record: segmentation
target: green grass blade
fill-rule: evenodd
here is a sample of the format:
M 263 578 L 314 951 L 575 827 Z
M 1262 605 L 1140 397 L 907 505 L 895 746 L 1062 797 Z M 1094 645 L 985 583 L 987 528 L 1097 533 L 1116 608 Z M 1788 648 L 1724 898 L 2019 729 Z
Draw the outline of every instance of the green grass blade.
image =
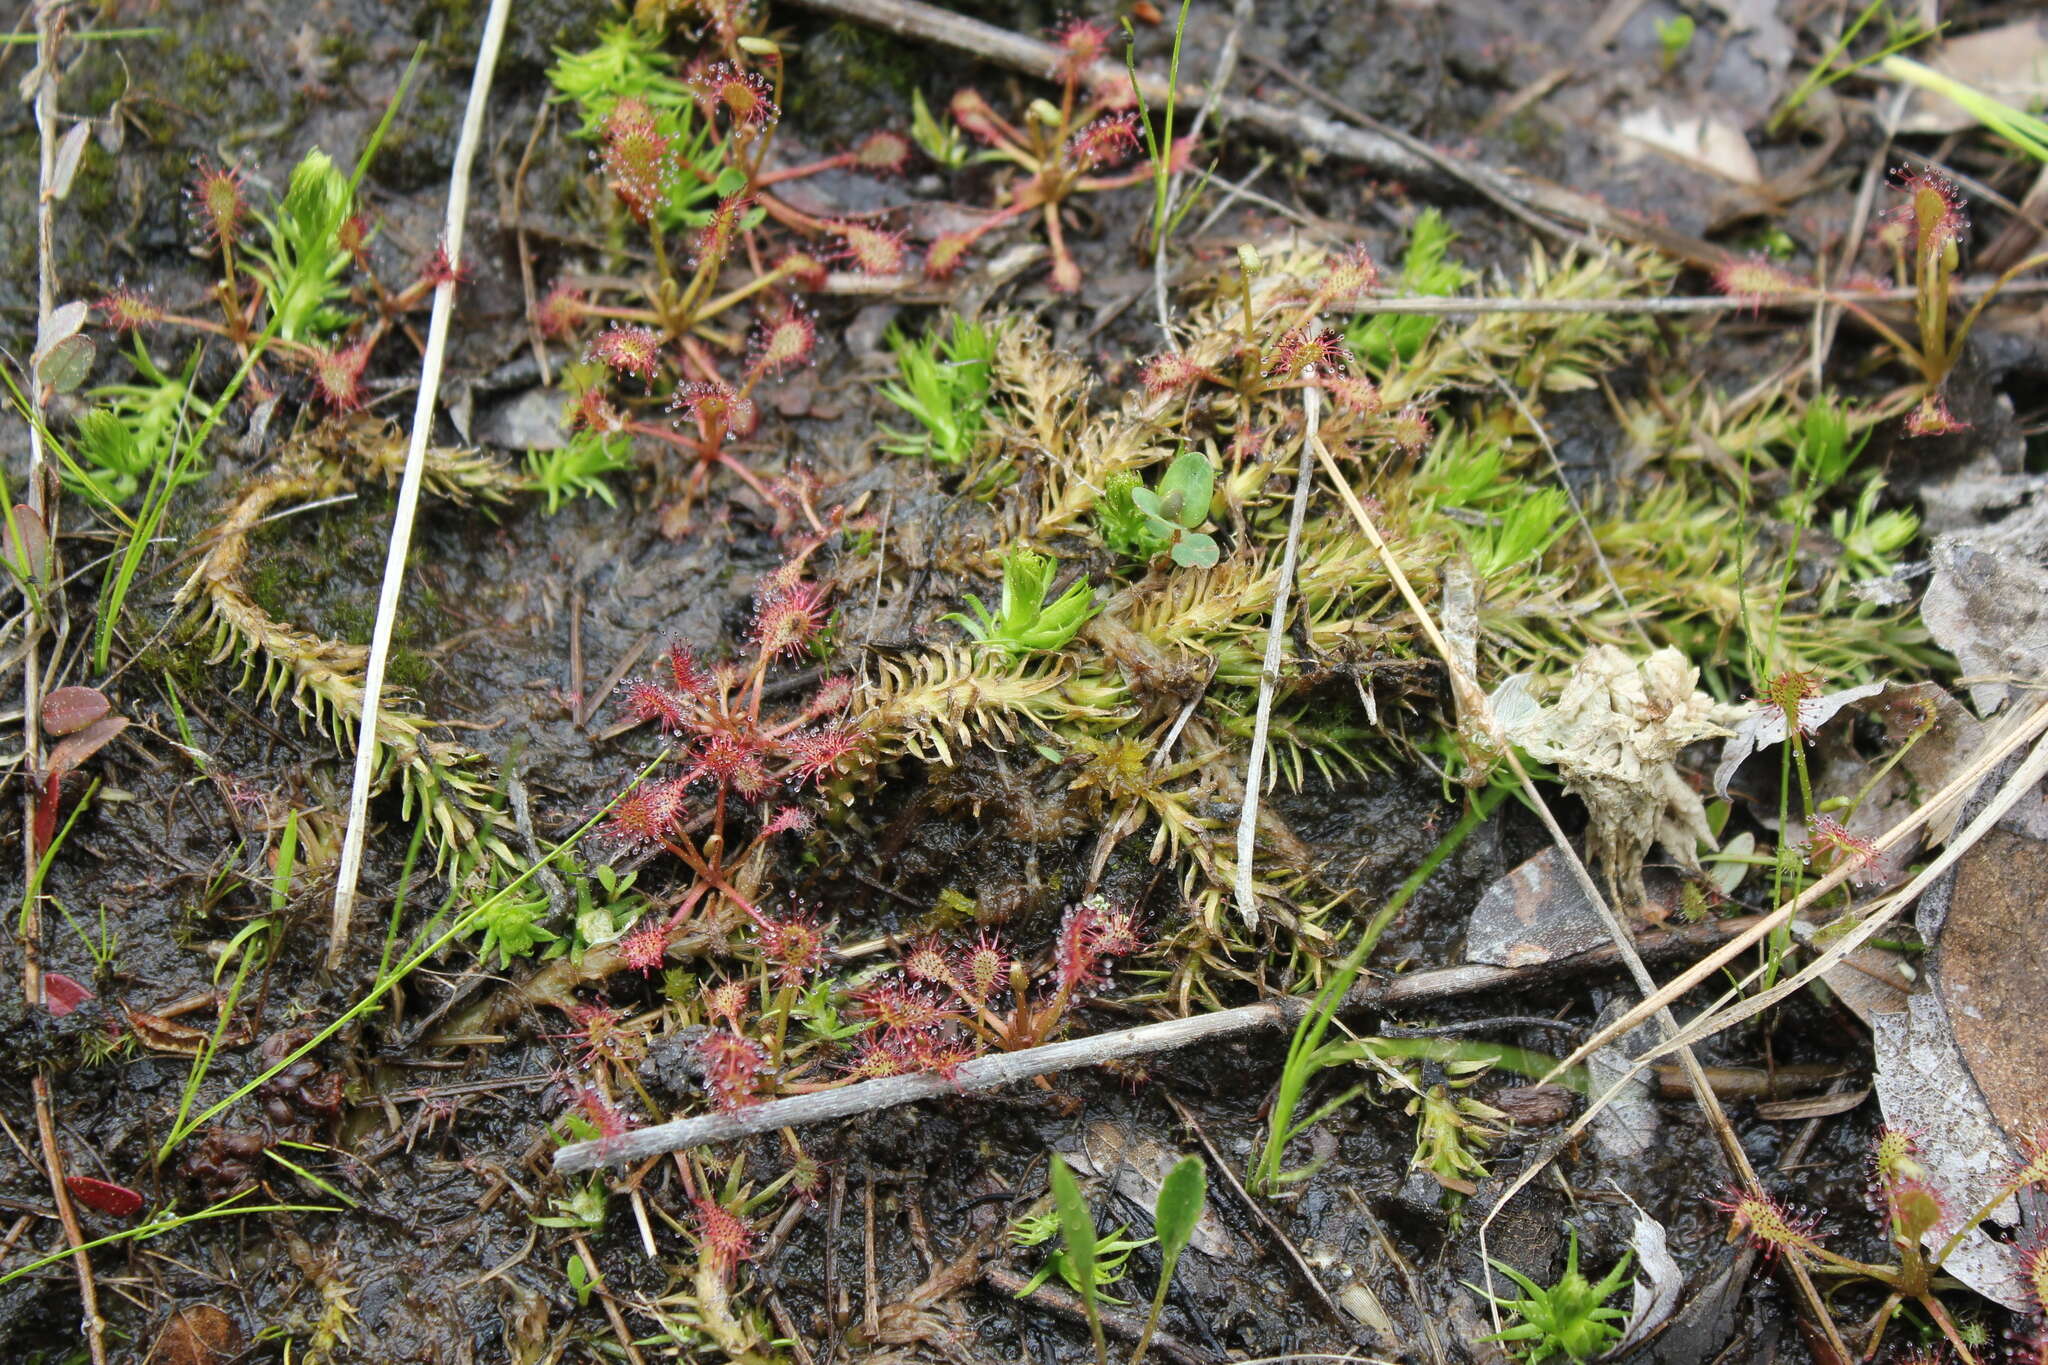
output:
M 1059 1222 L 1062 1242 L 1068 1266 L 1074 1271 L 1087 1315 L 1099 1362 L 1106 1365 L 1107 1353 L 1098 1307 L 1098 1248 L 1093 1218 L 1073 1173 L 1061 1156 L 1054 1152 L 1049 1162 L 1049 1181 Z
M 1994 133 L 2012 143 L 2037 160 L 2048 161 L 2048 121 L 2006 103 L 1965 83 L 1911 59 L 1895 55 L 1887 57 L 1877 65 L 1883 73 L 1918 86 L 1953 102 Z

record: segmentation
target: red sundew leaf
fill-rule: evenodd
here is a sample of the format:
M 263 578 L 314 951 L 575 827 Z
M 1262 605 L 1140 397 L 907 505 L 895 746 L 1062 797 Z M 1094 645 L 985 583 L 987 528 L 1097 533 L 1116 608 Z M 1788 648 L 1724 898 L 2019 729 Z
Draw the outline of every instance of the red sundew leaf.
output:
M 46 1010 L 54 1016 L 60 1017 L 70 1014 L 83 1004 L 96 998 L 93 992 L 70 977 L 59 973 L 50 972 L 43 975 L 43 1003 Z
M 60 794 L 62 773 L 52 772 L 47 777 L 34 811 L 32 834 L 35 852 L 38 859 L 47 851 L 55 833 Z
M 84 1176 L 69 1176 L 64 1179 L 67 1190 L 74 1200 L 100 1212 L 122 1218 L 129 1218 L 140 1212 L 144 1203 L 143 1195 L 119 1184 Z
M 111 704 L 105 694 L 95 688 L 82 686 L 67 686 L 52 691 L 42 700 L 41 719 L 44 730 L 51 736 L 66 736 L 77 732 L 106 716 L 111 710 Z

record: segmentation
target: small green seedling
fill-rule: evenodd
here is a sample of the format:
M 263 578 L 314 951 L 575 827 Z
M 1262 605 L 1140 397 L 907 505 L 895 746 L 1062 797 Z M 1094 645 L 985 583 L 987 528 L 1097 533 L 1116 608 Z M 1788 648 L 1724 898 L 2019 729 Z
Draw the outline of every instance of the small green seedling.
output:
M 1493 1302 L 1519 1316 L 1522 1321 L 1485 1340 L 1508 1344 L 1526 1365 L 1540 1365 L 1554 1358 L 1578 1362 L 1591 1361 L 1618 1339 L 1628 1313 L 1605 1302 L 1629 1282 L 1632 1253 L 1627 1253 L 1598 1284 L 1591 1283 L 1579 1272 L 1576 1228 L 1570 1229 L 1567 1265 L 1557 1284 L 1546 1289 L 1506 1264 L 1489 1258 L 1489 1263 L 1522 1289 L 1522 1297 L 1512 1299 L 1489 1296 Z
M 933 116 L 921 90 L 913 89 L 912 98 L 913 102 L 911 136 L 914 143 L 931 161 L 948 170 L 958 170 L 970 161 L 969 145 L 958 127 L 948 116 Z
M 1432 207 L 1419 214 L 1413 226 L 1403 260 L 1399 292 L 1416 296 L 1449 297 L 1474 279 L 1472 273 L 1447 255 L 1457 235 L 1442 214 Z M 1354 353 L 1374 372 L 1385 373 L 1394 363 L 1414 360 L 1442 320 L 1425 314 L 1368 314 L 1362 316 L 1347 329 L 1346 338 Z
M 1097 517 L 1105 542 L 1120 553 L 1147 560 L 1169 551 L 1174 564 L 1183 567 L 1212 567 L 1221 554 L 1214 537 L 1198 529 L 1207 521 L 1216 472 L 1205 454 L 1185 450 L 1168 466 L 1156 489 L 1144 486 L 1135 475 L 1123 472 L 1108 479 Z
M 550 914 L 550 906 L 544 895 L 529 894 L 495 896 L 478 906 L 469 923 L 470 928 L 483 931 L 477 946 L 478 958 L 486 960 L 495 952 L 500 970 L 506 969 L 514 958 L 528 955 L 542 944 L 556 941 L 558 936 L 540 923 Z
M 191 395 L 190 385 L 201 355 L 196 347 L 181 374 L 166 373 L 136 337 L 132 355 L 138 382 L 102 385 L 88 395 L 105 405 L 88 409 L 80 419 L 75 447 L 78 461 L 63 460 L 65 485 L 96 499 L 117 503 L 127 503 L 161 466 L 175 487 L 201 479 L 206 471 L 188 463 L 177 463 L 172 460 Z
M 601 137 L 605 120 L 621 99 L 639 99 L 655 110 L 679 111 L 691 102 L 688 88 L 674 74 L 675 60 L 663 50 L 660 32 L 629 22 L 615 22 L 599 26 L 596 45 L 581 53 L 555 48 L 556 63 L 548 70 L 548 78 L 555 91 L 548 102 L 573 104 L 583 120 L 576 134 L 592 141 Z
M 1809 403 L 1802 419 L 1799 441 L 1794 453 L 1794 468 L 1799 484 L 1815 495 L 1832 487 L 1847 473 L 1868 442 L 1874 427 L 1866 426 L 1857 440 L 1851 441 L 1852 426 L 1850 414 L 1833 393 L 1823 393 Z
M 1021 545 L 1005 556 L 1003 585 L 999 612 L 992 614 L 978 596 L 968 593 L 966 599 L 975 616 L 951 612 L 941 619 L 961 625 L 976 641 L 1015 655 L 1059 649 L 1069 642 L 1095 611 L 1094 590 L 1085 578 L 1079 579 L 1048 606 L 1045 599 L 1057 567 L 1050 558 Z
M 268 234 L 268 246 L 248 248 L 261 264 L 259 270 L 276 324 L 276 335 L 289 342 L 325 336 L 343 329 L 349 320 L 336 306 L 347 292 L 340 280 L 353 258 L 340 233 L 354 211 L 354 192 L 349 177 L 318 147 L 308 151 L 294 169 L 275 218 L 263 218 Z
M 882 448 L 894 454 L 923 455 L 943 465 L 959 465 L 970 455 L 984 428 L 997 330 L 955 315 L 948 333 L 935 331 L 915 341 L 892 329 L 886 338 L 897 359 L 902 382 L 885 385 L 880 393 L 917 420 L 923 432 L 902 432 L 886 427 Z
M 594 1177 L 582 1187 L 573 1187 L 568 1197 L 552 1199 L 551 1207 L 555 1212 L 548 1216 L 533 1216 L 530 1221 L 538 1226 L 592 1232 L 601 1230 L 606 1220 L 608 1197 L 602 1177 Z
M 1152 1243 L 1154 1239 L 1128 1237 L 1129 1228 L 1119 1225 L 1112 1233 L 1097 1235 L 1092 1279 L 1100 1302 L 1122 1305 L 1128 1301 L 1108 1294 L 1106 1290 L 1124 1279 L 1130 1254 Z M 1042 1265 L 1018 1292 L 1019 1297 L 1027 1297 L 1056 1274 L 1078 1295 L 1086 1271 L 1070 1261 L 1063 1246 L 1051 1249 Z M 1010 1230 L 1012 1242 L 1019 1247 L 1039 1246 L 1061 1231 L 1057 1208 L 1017 1218 Z
M 565 1275 L 576 1297 L 579 1306 L 587 1306 L 594 1286 L 588 1269 L 580 1254 L 572 1253 L 565 1264 Z
M 527 478 L 531 488 L 545 498 L 545 511 L 552 515 L 565 502 L 580 497 L 598 497 L 608 507 L 617 507 L 615 498 L 603 475 L 631 470 L 631 436 L 623 432 L 603 432 L 587 429 L 578 431 L 560 449 L 530 451 L 526 456 Z
M 1202 1158 L 1191 1154 L 1182 1158 L 1165 1177 L 1155 1202 L 1154 1231 L 1162 1255 L 1158 1281 L 1142 1334 L 1129 1364 L 1138 1365 L 1144 1358 L 1162 1314 L 1166 1298 L 1179 1259 L 1188 1244 L 1205 1208 L 1207 1186 L 1206 1165 Z
M 1696 33 L 1696 23 L 1690 15 L 1681 13 L 1667 19 L 1659 19 L 1654 24 L 1659 47 L 1662 69 L 1667 73 L 1675 69 L 1692 43 Z
M 1491 578 L 1508 571 L 1529 569 L 1569 529 L 1569 498 L 1562 489 L 1553 487 L 1536 489 L 1485 525 L 1469 529 L 1466 537 L 1477 573 L 1483 578 Z
M 1056 1153 L 1051 1156 L 1049 1178 L 1059 1222 L 1066 1263 L 1076 1272 L 1077 1290 L 1083 1302 L 1099 1365 L 1108 1365 L 1107 1349 L 1097 1301 L 1099 1252 L 1093 1218 L 1072 1172 L 1062 1157 Z

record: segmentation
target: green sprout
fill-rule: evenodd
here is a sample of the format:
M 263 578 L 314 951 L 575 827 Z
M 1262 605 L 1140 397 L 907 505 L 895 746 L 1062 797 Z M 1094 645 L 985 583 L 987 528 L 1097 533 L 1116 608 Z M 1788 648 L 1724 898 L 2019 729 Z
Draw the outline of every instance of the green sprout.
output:
M 1867 443 L 1873 428 L 1866 425 L 1859 439 L 1851 443 L 1851 415 L 1833 393 L 1823 393 L 1809 403 L 1803 416 L 1793 462 L 1800 483 L 1815 494 L 1832 487 L 1847 473 Z
M 483 931 L 477 954 L 485 960 L 496 952 L 500 969 L 508 967 L 514 958 L 526 956 L 541 944 L 557 940 L 557 935 L 541 926 L 540 922 L 549 912 L 549 904 L 544 896 L 501 895 L 492 897 L 478 906 L 469 927 Z
M 1155 1201 L 1154 1230 L 1162 1260 L 1157 1284 L 1142 1334 L 1129 1362 L 1133 1365 L 1143 1361 L 1163 1311 L 1165 1301 L 1179 1258 L 1190 1241 L 1207 1203 L 1207 1167 L 1201 1156 L 1187 1155 L 1180 1159 L 1164 1178 Z
M 268 246 L 248 248 L 261 264 L 259 271 L 276 323 L 276 335 L 289 342 L 340 331 L 350 320 L 334 306 L 347 293 L 338 282 L 354 258 L 341 241 L 341 230 L 354 212 L 354 193 L 349 179 L 322 150 L 315 148 L 307 152 L 294 169 L 275 218 L 262 218 L 268 233 Z
M 1014 655 L 1059 649 L 1069 642 L 1096 610 L 1092 586 L 1082 577 L 1048 606 L 1045 599 L 1057 567 L 1054 560 L 1021 545 L 1012 550 L 1003 561 L 1003 585 L 999 611 L 992 614 L 976 594 L 967 594 L 966 599 L 975 617 L 955 612 L 941 618 L 961 625 L 975 640 Z
M 1406 1077 L 1414 1089 L 1405 1111 L 1417 1120 L 1417 1140 L 1411 1168 L 1427 1171 L 1447 1191 L 1468 1196 L 1476 1192 L 1475 1182 L 1487 1176 L 1483 1153 L 1502 1132 L 1492 1125 L 1507 1118 L 1505 1113 L 1461 1092 L 1479 1079 L 1494 1063 L 1487 1057 L 1473 1056 L 1442 1062 L 1445 1081 L 1424 1086 L 1420 1074 L 1411 1073 Z M 1384 1041 L 1377 1050 L 1387 1052 Z
M 545 511 L 552 515 L 562 504 L 574 498 L 596 496 L 608 507 L 616 507 L 616 500 L 603 475 L 631 470 L 631 437 L 625 432 L 606 432 L 584 429 L 573 434 L 567 444 L 557 450 L 532 450 L 526 456 L 527 480 L 533 489 L 545 497 Z
M 1419 215 L 1411 231 L 1402 266 L 1400 292 L 1417 296 L 1448 297 L 1474 279 L 1472 273 L 1446 255 L 1457 235 L 1442 214 L 1432 207 Z M 1354 353 L 1374 371 L 1384 371 L 1394 363 L 1413 361 L 1436 329 L 1440 319 L 1421 314 L 1374 314 L 1362 317 L 1349 327 L 1346 338 Z
M 1786 96 L 1765 126 L 1765 136 L 1775 137 L 1817 91 L 1831 85 L 1865 67 L 1883 62 L 1909 47 L 1936 36 L 1941 26 L 1925 27 L 1910 7 L 1903 16 L 1894 16 L 1889 0 L 1869 0 L 1868 4 L 1850 21 L 1798 86 Z M 1887 31 L 1881 48 L 1866 57 L 1844 59 L 1851 45 L 1872 20 L 1882 14 Z
M 564 871 L 574 879 L 576 903 L 574 915 L 575 935 L 574 955 L 580 957 L 582 950 L 614 942 L 628 932 L 653 907 L 649 896 L 634 887 L 636 873 L 623 873 L 600 861 L 585 874 L 572 857 L 566 856 L 561 860 Z
M 1681 13 L 1667 19 L 1655 20 L 1655 30 L 1660 52 L 1661 67 L 1667 73 L 1675 69 L 1692 43 L 1696 33 L 1696 23 L 1690 15 Z
M 1131 1239 L 1127 1227 L 1119 1226 L 1112 1234 L 1095 1238 L 1092 1276 L 1086 1263 L 1072 1259 L 1065 1244 L 1050 1250 L 1046 1261 L 1017 1293 L 1018 1298 L 1028 1296 L 1056 1274 L 1078 1295 L 1084 1293 L 1083 1285 L 1092 1282 L 1101 1301 L 1120 1304 L 1126 1301 L 1099 1292 L 1105 1287 L 1116 1284 L 1124 1278 L 1130 1253 L 1152 1243 L 1153 1238 Z M 1060 1210 L 1050 1209 L 1042 1213 L 1021 1215 L 1011 1226 L 1011 1241 L 1019 1247 L 1039 1246 L 1061 1231 Z
M 1576 1362 L 1590 1361 L 1607 1349 L 1619 1336 L 1628 1313 L 1605 1302 L 1628 1283 L 1633 1253 L 1627 1253 L 1598 1284 L 1591 1283 L 1579 1272 L 1577 1231 L 1571 1228 L 1566 1269 L 1554 1287 L 1544 1288 L 1503 1262 L 1489 1258 L 1489 1263 L 1523 1290 L 1522 1297 L 1511 1299 L 1488 1296 L 1493 1302 L 1519 1316 L 1522 1321 L 1485 1340 L 1505 1343 L 1515 1350 L 1525 1365 L 1540 1365 L 1554 1357 Z
M 596 46 L 578 54 L 555 48 L 556 63 L 546 73 L 556 92 L 549 102 L 574 104 L 583 120 L 576 134 L 589 140 L 599 136 L 605 120 L 620 99 L 637 99 L 657 110 L 678 111 L 689 104 L 689 91 L 674 74 L 675 60 L 661 48 L 661 36 L 627 21 L 600 25 Z
M 125 503 L 162 467 L 172 488 L 204 477 L 205 471 L 187 463 L 171 464 L 179 429 L 190 397 L 189 382 L 198 362 L 197 350 L 182 375 L 170 376 L 159 368 L 137 338 L 133 358 L 141 382 L 100 386 L 90 393 L 107 405 L 88 410 L 79 420 L 76 452 L 82 463 L 65 461 L 64 482 L 75 490 L 114 503 Z
M 551 1208 L 556 1212 L 550 1216 L 533 1216 L 530 1221 L 538 1226 L 592 1232 L 601 1230 L 606 1220 L 608 1197 L 602 1176 L 595 1176 L 583 1187 L 573 1187 L 569 1197 L 551 1199 Z
M 1182 567 L 1212 567 L 1221 556 L 1214 537 L 1199 530 L 1207 518 L 1214 487 L 1215 471 L 1207 457 L 1196 451 L 1184 451 L 1168 466 L 1156 489 L 1145 487 L 1137 476 L 1123 471 L 1107 479 L 1097 519 L 1106 543 L 1119 553 L 1148 560 L 1170 550 L 1172 561 Z
M 916 419 L 924 431 L 904 433 L 885 427 L 888 436 L 881 448 L 899 455 L 924 455 L 943 465 L 959 465 L 973 450 L 985 424 L 997 330 L 954 315 L 949 333 L 934 332 L 914 341 L 893 328 L 886 337 L 901 371 L 902 382 L 883 386 L 881 394 Z
M 1877 502 L 1886 484 L 1882 477 L 1874 476 L 1866 483 L 1853 509 L 1839 509 L 1831 514 L 1829 531 L 1841 545 L 1841 561 L 1846 571 L 1863 577 L 1880 578 L 1891 576 L 1897 569 L 1896 555 L 1915 539 L 1921 526 L 1915 513 L 1902 509 L 1877 510 Z
M 970 158 L 969 147 L 960 130 L 948 116 L 932 114 L 921 90 L 912 91 L 913 102 L 911 136 L 914 143 L 933 162 L 948 170 L 957 170 L 966 165 Z
M 1491 578 L 1509 571 L 1527 569 L 1561 537 L 1569 527 L 1569 500 L 1563 489 L 1548 487 L 1531 491 L 1524 498 L 1483 526 L 1469 528 L 1466 537 L 1476 572 L 1483 578 Z

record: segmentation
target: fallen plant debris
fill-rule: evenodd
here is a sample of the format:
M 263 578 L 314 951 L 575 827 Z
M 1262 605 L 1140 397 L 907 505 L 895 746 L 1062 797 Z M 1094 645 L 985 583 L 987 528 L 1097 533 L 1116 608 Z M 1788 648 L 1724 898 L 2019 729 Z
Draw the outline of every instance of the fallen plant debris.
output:
M 1425 1360 L 2048 1360 L 2034 927 L 2048 740 L 2037 610 L 2041 348 L 2019 300 L 2038 290 L 2039 131 L 1981 49 L 2028 33 L 1963 7 L 1938 31 L 1873 4 L 1834 14 L 1389 10 L 1362 48 L 1310 7 L 1185 4 L 1031 19 L 888 0 L 554 6 L 324 5 L 290 17 L 175 0 L 147 12 L 42 0 L 0 56 L 25 104 L 0 188 L 5 610 L 0 622 L 17 858 L 0 1113 L 20 1161 L 0 1173 L 0 1355 L 27 1360 L 699 1359 L 795 1365 L 1332 1355 Z

